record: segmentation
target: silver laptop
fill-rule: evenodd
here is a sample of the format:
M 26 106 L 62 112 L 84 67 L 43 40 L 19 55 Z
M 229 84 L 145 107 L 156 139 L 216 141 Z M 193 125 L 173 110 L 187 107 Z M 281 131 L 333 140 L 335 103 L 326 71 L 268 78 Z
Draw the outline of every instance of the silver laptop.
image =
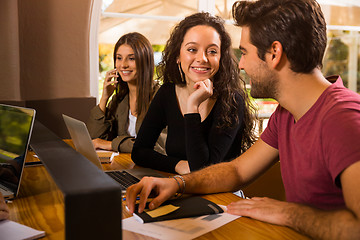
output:
M 85 123 L 81 121 L 68 116 L 63 114 L 63 118 L 71 137 L 76 150 L 84 156 L 99 168 L 103 170 L 101 162 L 92 142 L 91 138 Z M 130 169 L 105 171 L 107 174 L 120 184 L 124 193 L 127 187 L 140 181 L 142 177 L 146 176 L 165 177 L 157 171 L 147 168 L 139 168 L 137 169 Z
M 0 191 L 6 199 L 11 199 L 16 197 L 18 193 L 25 161 L 28 147 L 34 123 L 35 115 L 35 110 L 33 109 L 0 104 Z

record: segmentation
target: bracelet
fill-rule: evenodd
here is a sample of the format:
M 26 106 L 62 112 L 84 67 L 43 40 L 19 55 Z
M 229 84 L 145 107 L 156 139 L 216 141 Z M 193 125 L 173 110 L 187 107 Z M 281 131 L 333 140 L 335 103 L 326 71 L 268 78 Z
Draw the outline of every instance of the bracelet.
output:
M 172 177 L 177 181 L 177 182 L 179 186 L 179 190 L 181 190 L 180 184 L 178 182 L 176 178 L 180 178 L 182 181 L 183 185 L 182 190 L 179 197 L 180 197 L 184 194 L 185 190 L 185 188 L 186 184 L 184 179 L 183 176 L 179 175 L 176 175 Z
M 175 177 L 174 175 L 173 177 L 170 178 L 174 178 L 179 188 L 179 191 L 181 189 L 180 184 L 176 178 Z M 177 198 L 181 197 L 182 194 L 179 194 L 177 191 L 175 194 L 175 198 Z

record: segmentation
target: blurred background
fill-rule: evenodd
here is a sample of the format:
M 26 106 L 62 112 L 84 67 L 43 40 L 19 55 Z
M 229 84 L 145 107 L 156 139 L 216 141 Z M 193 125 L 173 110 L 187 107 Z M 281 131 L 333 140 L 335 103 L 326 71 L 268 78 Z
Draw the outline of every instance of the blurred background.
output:
M 237 53 L 242 30 L 232 25 L 231 10 L 234 0 L 83 0 L 79 1 L 67 0 L 0 0 L 0 102 L 10 104 L 31 107 L 37 110 L 37 119 L 61 137 L 65 138 L 69 137 L 61 116 L 63 113 L 86 122 L 90 110 L 99 100 L 102 90 L 104 73 L 113 67 L 112 53 L 114 44 L 120 36 L 129 32 L 137 31 L 146 36 L 154 46 L 156 64 L 161 60 L 161 53 L 173 26 L 186 16 L 196 12 L 206 11 L 226 19 L 226 27 L 232 37 L 234 49 Z M 328 25 L 328 44 L 324 60 L 323 75 L 341 74 L 347 88 L 360 93 L 360 56 L 359 43 L 360 21 L 360 0 L 319 0 Z M 256 100 L 259 110 L 259 116 L 265 120 L 260 123 L 259 132 L 266 124 L 266 120 L 278 105 L 271 99 Z
M 141 33 L 147 37 L 153 45 L 155 56 L 155 64 L 161 60 L 161 52 L 174 24 L 186 16 L 196 12 L 205 11 L 209 12 L 215 15 L 220 16 L 226 20 L 226 27 L 232 37 L 234 50 L 237 54 L 241 35 L 241 29 L 234 26 L 231 14 L 231 8 L 235 0 L 184 0 L 180 1 L 170 0 L 143 0 L 139 1 L 123 0 L 103 0 L 102 5 L 99 32 L 99 93 L 101 95 L 104 73 L 113 67 L 112 53 L 114 45 L 120 36 L 128 32 L 137 31 Z M 356 92 L 360 92 L 360 57 L 359 42 L 360 20 L 360 1 L 352 0 L 319 0 L 327 22 L 328 36 L 328 45 L 324 59 L 324 63 L 323 72 L 325 76 L 340 74 L 346 86 Z M 259 108 L 260 116 L 266 118 L 275 110 L 277 103 L 270 99 L 257 99 L 256 102 Z M 246 75 L 242 75 L 246 79 Z

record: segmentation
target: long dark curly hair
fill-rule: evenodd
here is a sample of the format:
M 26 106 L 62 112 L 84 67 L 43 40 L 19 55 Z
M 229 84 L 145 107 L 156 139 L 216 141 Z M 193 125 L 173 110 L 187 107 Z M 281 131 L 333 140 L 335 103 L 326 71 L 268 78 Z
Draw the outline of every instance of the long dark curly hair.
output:
M 153 79 L 154 73 L 154 59 L 152 46 L 147 38 L 141 34 L 137 32 L 133 32 L 124 35 L 119 39 L 115 45 L 113 54 L 114 62 L 114 67 L 116 67 L 116 56 L 118 48 L 122 45 L 126 44 L 130 46 L 134 52 L 136 65 L 136 76 L 137 92 L 136 111 L 139 118 L 143 118 L 145 115 L 148 109 L 154 93 L 155 83 Z M 129 92 L 128 84 L 122 80 L 120 74 L 118 78 L 117 77 L 118 82 L 115 95 L 113 98 L 114 99 L 109 107 L 111 112 L 115 112 L 117 106 Z
M 245 102 L 244 121 L 244 130 L 241 147 L 243 152 L 251 146 L 256 139 L 253 132 L 255 121 L 255 108 L 251 103 L 247 93 L 245 83 L 240 76 L 240 71 L 237 65 L 237 60 L 234 54 L 231 43 L 231 39 L 224 26 L 224 20 L 219 17 L 210 15 L 209 13 L 201 12 L 187 17 L 175 26 L 166 44 L 163 52 L 162 59 L 157 69 L 159 78 L 165 83 L 169 82 L 180 85 L 186 85 L 178 68 L 177 60 L 180 54 L 180 49 L 185 35 L 190 28 L 200 25 L 210 26 L 216 30 L 220 37 L 221 43 L 221 55 L 219 69 L 213 78 L 213 87 L 214 85 L 213 97 L 217 99 L 222 107 L 222 115 L 220 118 L 219 128 L 231 127 L 235 123 L 239 123 L 238 114 L 238 104 L 236 101 L 236 95 L 239 94 Z

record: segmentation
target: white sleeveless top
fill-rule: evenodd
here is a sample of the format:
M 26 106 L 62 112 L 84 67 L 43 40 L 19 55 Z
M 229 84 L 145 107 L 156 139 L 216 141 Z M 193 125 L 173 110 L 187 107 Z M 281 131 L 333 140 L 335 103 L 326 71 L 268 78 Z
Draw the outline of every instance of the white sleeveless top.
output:
M 129 108 L 129 120 L 128 131 L 129 135 L 136 138 L 137 134 L 136 136 L 136 123 L 137 117 L 136 117 L 131 114 L 131 110 Z

